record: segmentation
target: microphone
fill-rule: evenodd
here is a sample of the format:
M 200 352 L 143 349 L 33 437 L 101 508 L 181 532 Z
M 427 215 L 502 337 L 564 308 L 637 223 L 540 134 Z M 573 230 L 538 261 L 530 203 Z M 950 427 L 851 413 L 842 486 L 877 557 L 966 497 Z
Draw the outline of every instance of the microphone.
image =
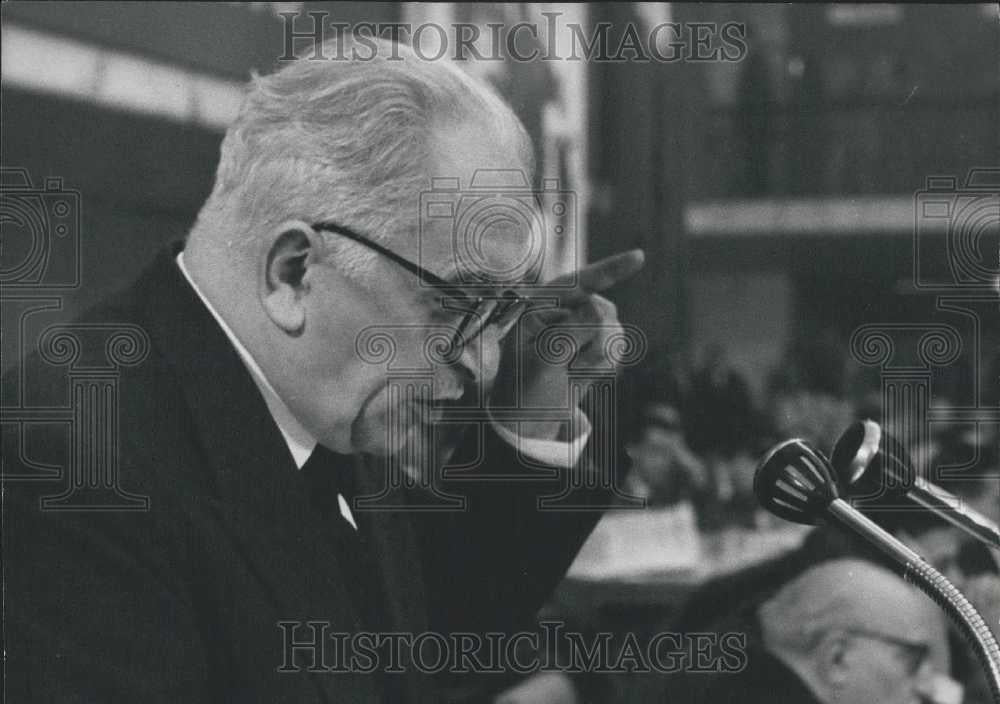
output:
M 854 508 L 840 496 L 830 460 L 806 440 L 791 439 L 774 446 L 761 460 L 754 478 L 754 492 L 762 506 L 776 515 L 792 522 L 813 525 L 824 519 L 836 526 L 854 533 L 881 551 L 900 567 L 903 578 L 917 585 L 943 609 L 971 643 L 987 675 L 994 700 L 1000 702 L 1000 646 L 980 614 L 951 582 L 916 553 Z
M 903 497 L 930 511 L 994 549 L 1000 549 L 1000 526 L 988 517 L 969 507 L 960 499 L 947 491 L 917 475 L 908 453 L 902 443 L 871 420 L 863 420 L 852 424 L 839 438 L 832 453 L 831 462 L 842 487 L 855 498 L 879 497 L 886 493 Z

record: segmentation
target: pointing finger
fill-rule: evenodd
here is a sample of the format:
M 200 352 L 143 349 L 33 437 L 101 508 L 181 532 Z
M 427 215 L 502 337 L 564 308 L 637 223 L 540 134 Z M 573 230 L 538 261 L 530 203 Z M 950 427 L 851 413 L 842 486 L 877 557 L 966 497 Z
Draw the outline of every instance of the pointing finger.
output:
M 645 256 L 641 249 L 634 249 L 616 254 L 592 263 L 572 274 L 565 275 L 553 280 L 549 285 L 570 284 L 575 276 L 576 286 L 565 294 L 559 293 L 564 303 L 570 303 L 603 291 L 629 278 L 638 272 L 644 264 Z

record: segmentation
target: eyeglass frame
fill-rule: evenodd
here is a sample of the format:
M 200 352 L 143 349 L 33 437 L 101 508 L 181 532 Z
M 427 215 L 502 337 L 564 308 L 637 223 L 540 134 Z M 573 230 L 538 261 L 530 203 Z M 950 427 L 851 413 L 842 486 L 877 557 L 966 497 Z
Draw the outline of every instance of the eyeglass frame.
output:
M 415 275 L 425 284 L 438 290 L 450 297 L 459 299 L 473 308 L 466 311 L 451 340 L 449 350 L 455 352 L 466 347 L 481 334 L 495 320 L 506 316 L 519 307 L 523 310 L 530 300 L 529 296 L 524 296 L 509 288 L 505 289 L 497 299 L 497 303 L 487 314 L 482 311 L 483 304 L 495 297 L 471 296 L 459 286 L 442 278 L 418 264 L 402 256 L 374 240 L 329 220 L 311 224 L 312 229 L 323 232 L 329 232 L 343 236 L 381 255 Z M 473 335 L 465 336 L 465 330 L 476 316 L 483 321 Z M 507 306 L 501 306 L 501 298 L 507 301 Z
M 931 649 L 928 644 L 909 641 L 886 634 L 861 628 L 846 629 L 847 634 L 857 635 L 899 647 L 905 650 L 912 661 L 908 668 L 908 674 L 915 677 L 931 654 Z

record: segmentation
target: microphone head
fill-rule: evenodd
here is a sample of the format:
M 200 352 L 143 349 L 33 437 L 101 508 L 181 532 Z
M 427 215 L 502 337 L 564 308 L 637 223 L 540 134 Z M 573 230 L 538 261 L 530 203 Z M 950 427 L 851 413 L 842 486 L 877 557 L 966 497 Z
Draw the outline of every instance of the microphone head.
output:
M 770 512 L 786 520 L 813 526 L 831 502 L 839 496 L 836 482 L 829 461 L 822 452 L 805 440 L 791 439 L 774 446 L 763 458 L 757 468 L 754 480 L 754 491 L 761 505 Z
M 886 493 L 902 493 L 912 486 L 914 478 L 914 467 L 908 452 L 901 442 L 881 428 L 879 424 L 871 420 L 857 421 L 847 428 L 837 441 L 831 457 L 831 464 L 843 490 L 853 496 L 880 496 Z

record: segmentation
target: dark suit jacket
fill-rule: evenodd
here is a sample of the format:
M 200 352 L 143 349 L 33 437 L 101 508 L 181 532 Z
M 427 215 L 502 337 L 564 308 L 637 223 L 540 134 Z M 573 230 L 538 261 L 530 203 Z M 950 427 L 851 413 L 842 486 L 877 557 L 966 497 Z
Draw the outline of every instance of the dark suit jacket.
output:
M 149 498 L 148 511 L 40 510 L 41 497 L 59 494 L 70 480 L 5 481 L 3 533 L 8 701 L 210 702 L 365 702 L 378 700 L 379 678 L 359 673 L 281 672 L 285 642 L 279 621 L 323 620 L 332 631 L 356 631 L 360 612 L 331 549 L 321 515 L 311 508 L 303 479 L 247 370 L 222 332 L 175 266 L 175 251 L 165 251 L 132 289 L 84 318 L 87 325 L 137 325 L 149 335 L 150 353 L 142 363 L 123 369 L 118 385 L 118 425 L 83 430 L 116 444 L 120 485 L 124 491 Z M 469 497 L 467 510 L 435 514 L 382 510 L 357 513 L 381 569 L 388 630 L 418 633 L 428 631 L 512 631 L 528 623 L 567 567 L 598 516 L 595 512 L 536 511 L 536 497 L 557 492 L 559 480 L 453 483 L 446 488 Z M 14 467 L 22 450 L 65 467 L 70 444 L 65 428 L 36 424 L 27 434 L 5 438 L 5 466 Z M 29 386 L 34 403 L 69 405 L 67 370 L 35 357 L 6 382 Z M 437 695 L 429 679 L 409 668 L 395 680 L 393 700 L 432 701 Z M 486 472 L 516 470 L 517 453 L 487 431 L 485 439 Z

